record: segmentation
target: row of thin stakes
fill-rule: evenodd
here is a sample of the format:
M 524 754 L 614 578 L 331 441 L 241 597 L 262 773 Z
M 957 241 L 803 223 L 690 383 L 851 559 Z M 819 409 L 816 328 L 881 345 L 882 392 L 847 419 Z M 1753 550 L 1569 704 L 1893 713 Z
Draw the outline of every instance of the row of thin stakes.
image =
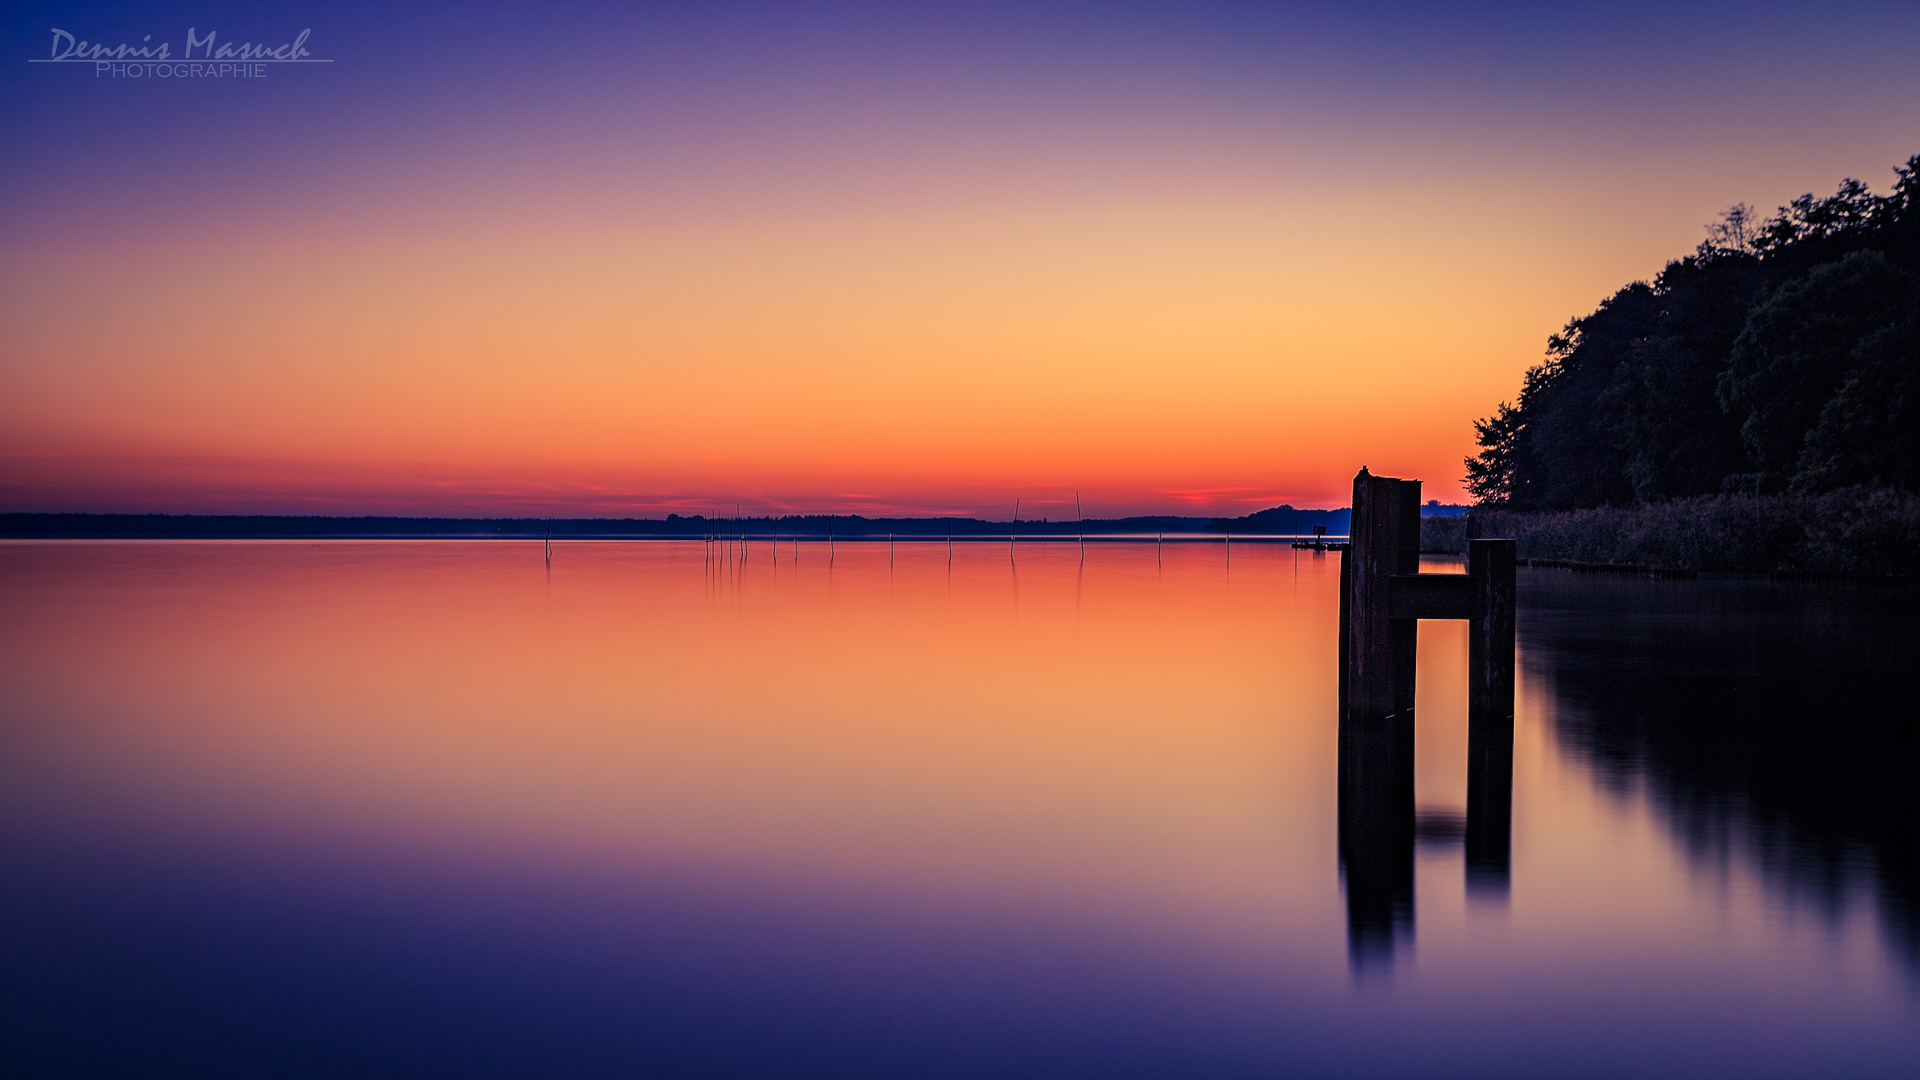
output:
M 744 532 L 738 506 L 735 515 L 730 522 L 715 515 L 703 515 L 703 539 L 706 545 L 706 556 L 709 561 L 715 560 L 724 554 L 728 559 L 732 558 L 734 544 L 738 544 L 740 561 L 747 561 L 750 551 L 748 535 Z M 835 545 L 831 518 L 828 518 L 829 561 L 833 561 Z M 791 538 L 794 565 L 799 565 L 799 539 L 796 535 Z M 773 557 L 777 566 L 778 532 L 776 528 L 772 538 Z M 890 558 L 892 537 L 890 533 Z
M 721 552 L 731 559 L 734 544 L 738 543 L 741 562 L 746 561 L 750 552 L 748 535 L 744 531 L 738 505 L 731 521 L 712 514 L 702 515 L 703 535 L 708 560 L 720 557 Z M 1079 542 L 1084 559 L 1084 518 L 1077 490 L 1075 495 Z M 1017 540 L 1019 502 L 1017 497 L 1010 532 L 1010 557 Z M 833 520 L 830 515 L 827 520 L 830 563 L 836 554 Z M 551 561 L 551 519 L 549 518 L 546 542 L 546 558 Z M 948 523 L 946 542 L 950 561 L 952 556 L 952 525 Z M 895 554 L 895 538 L 891 530 L 888 535 L 890 562 Z M 794 564 L 798 565 L 799 543 L 797 535 L 792 538 Z M 777 527 L 773 534 L 772 544 L 777 555 L 779 537 Z
M 745 532 L 739 506 L 730 520 L 711 513 L 702 515 L 703 539 L 709 560 L 725 557 L 732 559 L 734 546 L 738 544 L 740 561 L 746 561 L 750 553 L 749 535 Z M 1077 528 L 1077 539 L 1083 560 L 1085 555 L 1084 515 L 1078 490 L 1075 494 Z M 1017 544 L 1020 499 L 1016 498 L 1009 536 L 1009 553 L 1011 557 Z M 548 518 L 544 538 L 544 556 L 550 564 L 552 557 L 552 519 Z M 830 562 L 836 553 L 833 519 L 830 515 L 827 519 L 827 538 Z M 1164 542 L 1164 530 L 1156 535 L 1156 560 L 1160 560 Z M 791 537 L 794 563 L 798 563 L 799 539 L 797 535 Z M 952 526 L 949 522 L 946 539 L 950 561 L 953 545 Z M 894 556 L 895 538 L 891 530 L 888 535 L 890 562 Z M 777 555 L 779 535 L 776 527 L 771 541 Z M 1230 544 L 1231 532 L 1223 540 Z

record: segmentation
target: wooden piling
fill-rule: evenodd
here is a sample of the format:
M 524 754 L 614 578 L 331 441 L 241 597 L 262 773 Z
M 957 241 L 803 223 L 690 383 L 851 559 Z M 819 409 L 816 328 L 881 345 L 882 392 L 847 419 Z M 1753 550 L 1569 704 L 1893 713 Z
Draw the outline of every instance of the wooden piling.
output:
M 1339 625 L 1340 720 L 1366 722 L 1411 713 L 1414 708 L 1418 620 L 1463 618 L 1470 620 L 1470 717 L 1510 721 L 1513 714 L 1514 682 L 1515 541 L 1511 540 L 1471 540 L 1467 575 L 1419 574 L 1420 481 L 1374 476 L 1364 466 L 1354 480 L 1349 542 L 1342 556 Z
M 1350 959 L 1356 971 L 1393 957 L 1399 938 L 1412 932 L 1414 820 L 1412 772 L 1417 631 L 1420 619 L 1469 620 L 1468 782 L 1465 845 L 1467 889 L 1475 898 L 1505 898 L 1510 884 L 1515 669 L 1516 543 L 1510 539 L 1474 539 L 1469 542 L 1468 574 L 1419 574 L 1420 482 L 1373 476 L 1363 467 L 1355 479 L 1349 542 L 1341 557 L 1339 642 L 1339 850 L 1348 907 Z
M 1419 482 L 1372 476 L 1364 466 L 1354 480 L 1349 544 L 1342 561 L 1341 613 L 1342 719 L 1380 719 L 1413 708 L 1413 661 L 1418 640 L 1415 618 L 1394 618 L 1391 608 L 1392 579 L 1396 575 L 1418 572 Z
M 1512 720 L 1515 709 L 1516 540 L 1510 539 L 1477 539 L 1469 541 L 1468 575 L 1474 582 L 1469 648 L 1469 714 L 1472 719 Z

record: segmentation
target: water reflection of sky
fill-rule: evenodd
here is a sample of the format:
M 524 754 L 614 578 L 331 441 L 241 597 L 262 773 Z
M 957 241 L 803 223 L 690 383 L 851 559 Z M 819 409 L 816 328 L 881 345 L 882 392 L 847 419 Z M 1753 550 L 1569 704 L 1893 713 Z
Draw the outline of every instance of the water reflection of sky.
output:
M 1871 717 L 1916 642 L 1912 603 L 1889 594 L 1745 583 L 1655 583 L 1529 571 L 1523 577 L 1521 714 L 1514 730 L 1511 883 L 1496 897 L 1466 888 L 1464 634 L 1456 624 L 1423 625 L 1412 910 L 1388 964 L 1355 977 L 1336 839 L 1333 626 L 1337 562 L 1276 547 L 1201 545 L 1035 545 L 1011 565 L 1004 546 L 846 545 L 709 563 L 700 544 L 562 544 L 548 573 L 535 544 L 4 544 L 0 830 L 7 967 L 0 1053 L 33 1070 L 293 1073 L 949 1075 L 1328 1075 L 1889 1074 L 1920 1059 L 1911 949 L 1913 815 L 1894 782 L 1912 744 Z

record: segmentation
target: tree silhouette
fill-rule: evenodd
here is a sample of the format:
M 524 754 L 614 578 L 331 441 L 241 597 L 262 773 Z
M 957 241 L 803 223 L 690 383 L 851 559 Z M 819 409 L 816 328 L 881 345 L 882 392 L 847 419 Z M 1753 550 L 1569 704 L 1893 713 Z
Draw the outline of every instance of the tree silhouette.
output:
M 1632 282 L 1549 338 L 1546 358 L 1527 372 L 1519 396 L 1475 424 L 1479 453 L 1467 460 L 1467 486 L 1479 503 L 1532 511 L 1641 503 L 1728 490 L 1826 490 L 1859 483 L 1914 488 L 1920 477 L 1920 339 L 1920 157 L 1918 153 L 1896 168 L 1893 190 L 1882 197 L 1849 178 L 1827 199 L 1804 194 L 1762 221 L 1745 203 L 1728 208 L 1693 254 L 1668 264 L 1652 282 Z

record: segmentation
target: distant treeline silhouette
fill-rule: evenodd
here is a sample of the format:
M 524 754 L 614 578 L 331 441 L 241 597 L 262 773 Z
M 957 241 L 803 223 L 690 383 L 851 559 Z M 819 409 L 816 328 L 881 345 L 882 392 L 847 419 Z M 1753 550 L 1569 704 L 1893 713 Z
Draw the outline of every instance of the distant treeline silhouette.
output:
M 1763 221 L 1745 204 L 1730 208 L 1693 254 L 1670 263 L 1652 282 L 1631 283 L 1549 339 L 1547 358 L 1527 372 L 1519 397 L 1476 425 L 1481 452 L 1467 460 L 1468 486 L 1480 504 L 1519 511 L 1620 507 L 1722 493 L 1815 495 L 1851 486 L 1920 490 L 1920 154 L 1898 167 L 1892 193 L 1879 196 L 1850 178 L 1830 198 L 1800 197 Z
M 0 537 L 16 539 L 471 538 L 541 538 L 547 535 L 571 539 L 686 538 L 743 534 L 756 540 L 777 533 L 783 537 L 856 539 L 866 537 L 1004 538 L 1012 531 L 1012 522 L 962 517 L 870 517 L 851 515 L 715 516 L 669 514 L 665 519 L 559 518 L 477 518 L 41 513 L 0 513 Z M 1020 519 L 1018 529 L 1020 538 L 1092 536 L 1214 533 L 1286 535 L 1310 534 L 1315 526 L 1324 526 L 1329 534 L 1345 535 L 1350 515 L 1349 509 L 1301 509 L 1285 505 L 1239 517 L 1139 516 L 1109 519 Z M 1428 511 L 1442 513 L 1458 509 L 1433 505 Z

